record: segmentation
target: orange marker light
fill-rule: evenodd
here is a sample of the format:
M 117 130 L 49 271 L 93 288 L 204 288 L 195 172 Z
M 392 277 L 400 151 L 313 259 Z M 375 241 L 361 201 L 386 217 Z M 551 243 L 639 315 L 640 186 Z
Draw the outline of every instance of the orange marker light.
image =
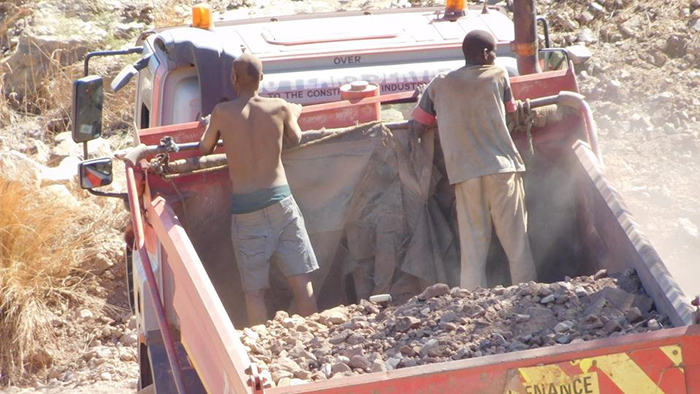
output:
M 205 29 L 210 29 L 213 25 L 212 15 L 212 11 L 210 5 L 206 4 L 197 4 L 192 7 L 192 26 L 195 27 Z
M 446 3 L 446 7 L 445 5 L 446 12 L 460 12 L 464 11 L 465 5 L 465 1 L 463 0 L 447 0 Z

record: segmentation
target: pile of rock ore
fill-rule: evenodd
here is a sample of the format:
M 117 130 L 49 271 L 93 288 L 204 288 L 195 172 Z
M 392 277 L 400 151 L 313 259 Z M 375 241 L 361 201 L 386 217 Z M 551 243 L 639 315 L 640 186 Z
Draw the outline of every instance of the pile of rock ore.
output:
M 609 277 L 604 269 L 595 275 L 579 277 L 551 284 L 544 284 L 531 282 L 509 287 L 481 288 L 471 291 L 442 284 L 433 285 L 401 306 L 381 306 L 362 299 L 358 305 L 340 306 L 305 318 L 280 311 L 266 324 L 246 328 L 239 332 L 252 360 L 261 370 L 269 372 L 276 387 L 414 366 L 611 337 L 659 329 L 668 324 L 668 319 L 654 311 L 652 299 L 645 296 L 635 273 L 631 270 L 615 278 Z

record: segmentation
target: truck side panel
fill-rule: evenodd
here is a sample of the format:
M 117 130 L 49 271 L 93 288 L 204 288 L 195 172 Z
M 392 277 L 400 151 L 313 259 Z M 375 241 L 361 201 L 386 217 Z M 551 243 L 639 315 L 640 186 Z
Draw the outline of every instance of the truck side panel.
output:
M 579 344 L 536 349 L 459 361 L 403 369 L 321 382 L 312 384 L 266 390 L 269 394 L 288 393 L 380 394 L 387 393 L 460 393 L 471 392 L 480 394 L 574 392 L 581 394 L 617 393 L 636 394 L 656 392 L 667 393 L 700 393 L 700 326 L 690 326 L 610 339 L 597 340 Z M 654 368 L 651 362 L 655 358 L 664 357 L 660 368 Z M 557 368 L 562 371 L 558 376 L 547 372 Z
M 174 213 L 162 197 L 157 197 L 147 206 L 149 219 L 153 225 L 158 236 L 167 252 L 168 258 L 162 262 L 171 273 L 174 287 L 171 291 L 172 300 L 165 300 L 166 304 L 170 302 L 178 318 L 179 323 L 180 339 L 186 350 L 192 364 L 197 371 L 208 392 L 225 393 L 238 393 L 247 391 L 245 370 L 249 367 L 250 361 L 219 298 L 190 241 Z

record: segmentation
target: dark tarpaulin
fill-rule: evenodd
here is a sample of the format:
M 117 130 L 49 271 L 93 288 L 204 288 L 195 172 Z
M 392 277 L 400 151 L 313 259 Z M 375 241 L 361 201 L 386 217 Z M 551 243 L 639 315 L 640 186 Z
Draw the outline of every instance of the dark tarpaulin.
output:
M 347 129 L 309 132 L 305 133 L 302 146 L 284 153 L 283 161 L 292 191 L 304 215 L 306 223 L 321 268 L 313 278 L 320 305 L 326 300 L 344 303 L 356 301 L 374 294 L 390 293 L 399 299 L 418 291 L 423 285 L 439 282 L 455 284 L 448 273 L 458 265 L 457 237 L 434 195 L 442 173 L 433 165 L 435 141 L 430 133 L 420 140 L 411 130 L 390 131 L 380 123 L 372 123 Z M 356 300 L 347 298 L 345 275 L 351 275 Z
M 320 267 L 312 276 L 319 309 L 356 302 L 373 294 L 391 293 L 396 301 L 405 300 L 426 286 L 440 281 L 457 286 L 459 263 L 457 228 L 452 220 L 454 195 L 437 166 L 433 164 L 437 145 L 431 132 L 420 140 L 409 130 L 389 131 L 382 123 L 371 123 L 345 129 L 310 131 L 304 132 L 301 146 L 283 152 L 283 162 L 292 192 L 301 209 Z M 216 182 L 208 182 L 206 187 L 183 183 L 182 194 L 187 195 L 187 214 L 182 210 L 177 197 L 170 198 L 179 217 L 187 217 L 187 232 L 235 326 L 245 325 L 245 303 L 231 242 L 231 224 L 229 211 L 230 187 L 227 177 L 218 177 Z M 284 309 L 294 313 L 293 297 L 282 274 L 273 264 L 271 268 L 270 287 L 266 297 L 269 311 Z

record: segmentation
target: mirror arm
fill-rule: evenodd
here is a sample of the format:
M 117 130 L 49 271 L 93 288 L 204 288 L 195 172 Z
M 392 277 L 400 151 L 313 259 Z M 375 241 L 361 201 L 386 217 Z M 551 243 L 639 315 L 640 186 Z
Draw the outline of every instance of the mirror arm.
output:
M 91 189 L 87 189 L 89 193 L 96 196 L 105 197 L 109 197 L 122 199 L 126 204 L 128 210 L 128 193 L 120 193 L 104 192 L 97 190 Z
M 86 55 L 84 61 L 84 76 L 89 76 L 89 62 L 92 57 L 105 56 L 111 56 L 126 55 L 136 53 L 143 53 L 143 47 L 132 47 L 124 50 L 102 51 L 91 52 Z
M 546 48 L 550 48 L 550 39 L 549 34 L 548 23 L 546 19 L 544 17 L 540 16 L 541 17 L 537 17 L 536 22 L 538 22 L 542 23 L 543 27 L 544 34 L 545 46 Z

